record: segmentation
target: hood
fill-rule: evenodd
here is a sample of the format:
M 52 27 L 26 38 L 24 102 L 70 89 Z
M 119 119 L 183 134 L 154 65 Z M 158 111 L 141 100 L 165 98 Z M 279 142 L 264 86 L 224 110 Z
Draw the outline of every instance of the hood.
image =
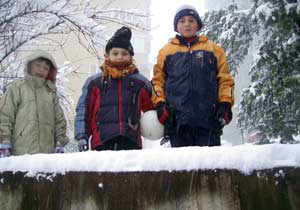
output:
M 27 57 L 26 62 L 26 63 L 24 71 L 25 75 L 29 74 L 28 73 L 28 64 L 29 62 L 41 57 L 44 58 L 48 59 L 52 63 L 53 67 L 54 68 L 50 69 L 49 76 L 48 74 L 47 80 L 50 80 L 54 82 L 56 80 L 57 70 L 57 65 L 54 59 L 48 52 L 41 50 L 40 51 L 39 49 L 34 51 Z

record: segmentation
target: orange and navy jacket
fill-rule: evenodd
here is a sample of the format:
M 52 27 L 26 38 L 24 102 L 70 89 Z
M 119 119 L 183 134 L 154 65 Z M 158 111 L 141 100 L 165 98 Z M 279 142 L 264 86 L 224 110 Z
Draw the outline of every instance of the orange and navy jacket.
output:
M 135 143 L 141 148 L 141 141 L 139 120 L 141 115 L 141 111 L 145 112 L 154 108 L 151 99 L 151 86 L 150 82 L 136 70 L 132 74 L 116 79 L 105 77 L 103 81 L 101 81 L 102 73 L 97 74 L 88 78 L 85 83 L 82 89 L 82 94 L 79 99 L 76 109 L 75 126 L 75 139 L 89 139 L 91 135 L 91 147 L 93 149 L 114 138 L 123 135 Z
M 177 124 L 189 124 L 193 126 L 205 127 L 210 128 L 214 123 L 214 117 L 217 104 L 221 102 L 227 102 L 233 105 L 234 101 L 233 90 L 234 92 L 234 80 L 228 71 L 226 55 L 223 48 L 214 43 L 205 36 L 199 36 L 196 40 L 191 43 L 187 43 L 184 38 L 177 35 L 159 51 L 157 62 L 154 67 L 153 77 L 151 82 L 153 90 L 152 96 L 152 100 L 155 106 L 162 102 L 167 102 L 173 106 L 176 116 Z

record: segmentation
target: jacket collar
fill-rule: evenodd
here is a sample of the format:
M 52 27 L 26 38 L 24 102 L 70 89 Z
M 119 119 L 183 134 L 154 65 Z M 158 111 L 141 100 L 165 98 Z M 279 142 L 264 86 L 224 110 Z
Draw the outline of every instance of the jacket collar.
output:
M 176 37 L 171 38 L 170 43 L 178 45 L 187 45 L 187 43 L 184 37 L 183 37 L 179 35 L 174 36 Z M 199 38 L 197 39 L 191 43 L 191 45 L 202 42 L 204 42 L 208 41 L 208 37 L 203 35 L 197 37 Z
M 48 87 L 50 90 L 54 91 L 56 89 L 55 85 L 52 81 L 48 80 L 47 80 L 44 78 L 39 77 L 30 75 L 31 74 L 25 74 L 25 79 L 30 82 L 30 84 L 34 87 L 38 88 L 44 86 L 44 85 Z

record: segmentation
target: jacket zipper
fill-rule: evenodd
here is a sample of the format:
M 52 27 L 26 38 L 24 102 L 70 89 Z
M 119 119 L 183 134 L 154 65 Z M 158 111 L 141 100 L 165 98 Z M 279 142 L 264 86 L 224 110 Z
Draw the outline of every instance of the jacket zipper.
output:
M 37 142 L 38 140 L 39 149 L 39 151 L 41 147 L 40 144 L 40 125 L 39 116 L 38 109 L 37 94 L 37 89 L 35 86 L 34 89 L 35 100 L 36 106 L 36 112 L 37 120 L 38 126 L 37 124 L 38 130 L 37 128 L 38 132 L 38 137 Z
M 187 45 L 189 53 L 192 54 L 193 53 L 191 49 L 191 43 L 189 41 Z
M 193 51 L 191 49 L 191 44 L 189 41 L 187 45 L 189 53 L 190 65 L 190 71 L 188 73 L 189 77 L 191 75 L 193 66 L 192 63 L 192 57 Z M 191 79 L 191 86 L 189 87 L 190 91 L 194 88 L 191 88 L 195 85 L 193 83 L 193 79 L 192 77 Z M 191 76 L 193 77 L 193 75 Z
M 118 83 L 118 87 L 119 103 L 119 121 L 120 119 L 119 125 L 120 129 L 120 133 L 123 134 L 123 108 L 122 103 L 123 105 L 122 89 L 122 81 L 123 80 L 119 79 Z

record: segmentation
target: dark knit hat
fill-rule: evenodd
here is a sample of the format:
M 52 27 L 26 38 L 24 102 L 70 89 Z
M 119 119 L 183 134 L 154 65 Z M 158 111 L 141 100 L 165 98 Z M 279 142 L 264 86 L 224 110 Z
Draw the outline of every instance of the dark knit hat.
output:
M 198 24 L 198 32 L 202 27 L 202 22 L 198 13 L 195 7 L 194 7 L 190 5 L 184 5 L 177 9 L 174 19 L 174 29 L 177 33 L 178 32 L 177 27 L 178 22 L 182 17 L 187 16 L 191 16 L 196 19 L 196 20 Z
M 105 48 L 106 53 L 108 54 L 111 49 L 115 47 L 118 48 L 122 48 L 128 50 L 131 55 L 133 56 L 134 54 L 133 48 L 131 42 L 130 42 L 132 34 L 130 28 L 123 26 L 115 32 L 115 34 L 109 39 Z

